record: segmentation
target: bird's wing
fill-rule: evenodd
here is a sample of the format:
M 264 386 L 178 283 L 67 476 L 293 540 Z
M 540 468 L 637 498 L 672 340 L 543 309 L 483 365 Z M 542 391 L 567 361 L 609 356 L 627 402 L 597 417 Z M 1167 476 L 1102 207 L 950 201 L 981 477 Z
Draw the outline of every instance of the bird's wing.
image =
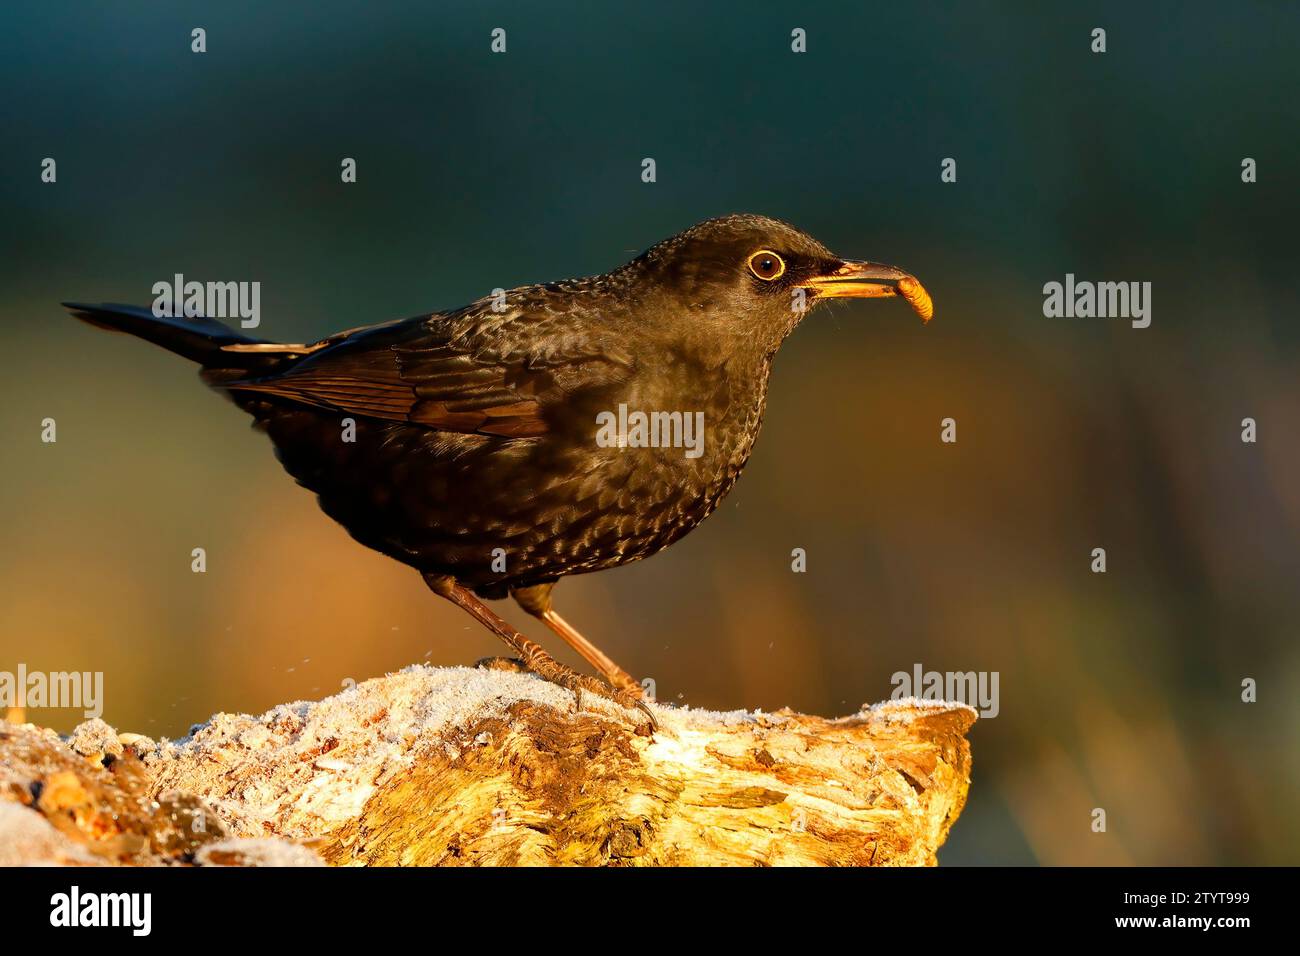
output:
M 406 422 L 438 430 L 522 438 L 541 435 L 550 429 L 547 411 L 587 389 L 612 384 L 626 376 L 632 360 L 617 344 L 571 314 L 538 307 L 518 307 L 499 315 L 480 303 L 459 312 L 358 331 L 304 357 L 277 375 L 225 383 L 226 388 L 264 393 L 305 404 L 383 420 Z

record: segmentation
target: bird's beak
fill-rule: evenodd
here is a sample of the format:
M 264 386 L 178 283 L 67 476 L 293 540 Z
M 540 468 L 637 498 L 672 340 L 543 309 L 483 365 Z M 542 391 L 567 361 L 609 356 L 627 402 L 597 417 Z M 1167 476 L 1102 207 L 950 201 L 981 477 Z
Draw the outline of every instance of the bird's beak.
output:
M 849 297 L 857 298 L 897 296 L 904 297 L 925 323 L 934 315 L 933 303 L 928 293 L 915 277 L 892 266 L 864 261 L 847 261 L 832 272 L 806 280 L 801 285 L 820 298 Z

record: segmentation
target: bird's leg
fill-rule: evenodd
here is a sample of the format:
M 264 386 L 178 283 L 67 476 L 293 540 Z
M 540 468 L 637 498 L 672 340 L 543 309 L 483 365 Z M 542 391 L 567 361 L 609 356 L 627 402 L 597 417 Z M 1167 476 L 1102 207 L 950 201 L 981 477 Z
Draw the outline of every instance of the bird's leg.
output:
M 645 691 L 641 684 L 586 639 L 552 608 L 543 614 L 541 618 L 553 632 L 560 636 L 593 666 L 597 668 L 614 687 L 640 698 L 645 697 Z
M 574 692 L 580 702 L 583 691 L 612 701 L 624 707 L 638 709 L 647 717 L 652 731 L 658 729 L 657 722 L 647 706 L 637 697 L 593 677 L 581 674 L 554 660 L 543 648 L 520 633 L 494 612 L 470 590 L 459 584 L 450 575 L 424 575 L 425 583 L 436 593 L 460 607 L 495 634 L 518 654 L 528 669 L 542 678 Z
M 644 690 L 637 681 L 588 640 L 553 609 L 550 601 L 554 582 L 511 590 L 511 594 L 524 610 L 543 621 L 552 631 L 562 638 L 615 687 L 639 698 L 644 697 Z

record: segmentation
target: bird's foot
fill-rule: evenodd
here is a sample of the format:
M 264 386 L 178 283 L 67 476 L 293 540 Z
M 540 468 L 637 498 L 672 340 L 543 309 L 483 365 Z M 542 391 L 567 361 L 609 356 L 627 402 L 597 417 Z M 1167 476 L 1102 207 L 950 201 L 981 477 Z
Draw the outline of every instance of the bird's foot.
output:
M 552 659 L 548 663 L 538 662 L 536 667 L 531 667 L 523 659 L 507 657 L 493 656 L 479 659 L 474 666 L 478 668 L 519 673 L 532 673 L 573 693 L 575 697 L 575 712 L 583 709 L 583 692 L 585 691 L 629 709 L 639 710 L 647 719 L 651 733 L 658 729 L 657 721 L 642 698 L 640 685 L 632 684 L 632 690 L 611 686 L 600 679 L 579 673 Z
M 638 724 L 637 735 L 649 736 L 658 729 L 657 721 L 647 705 L 640 698 L 640 689 L 616 688 L 602 680 L 581 674 L 553 659 L 540 645 L 530 640 L 497 615 L 473 592 L 446 575 L 425 574 L 426 584 L 436 593 L 461 607 L 487 627 L 520 656 L 526 669 L 551 682 L 572 691 L 581 707 L 580 692 L 585 691 L 629 709 L 636 708 L 647 718 L 648 728 Z
M 658 723 L 648 705 L 641 699 L 639 684 L 636 688 L 637 693 L 612 686 L 601 679 L 575 671 L 547 656 L 544 660 L 533 660 L 531 669 L 541 677 L 574 693 L 577 707 L 582 710 L 582 694 L 585 692 L 610 701 L 628 709 L 636 709 L 644 715 L 648 723 L 648 730 L 638 726 L 638 735 L 649 736 L 658 730 Z
M 639 701 L 652 700 L 641 683 L 620 670 L 617 674 L 606 675 L 615 689 L 626 694 Z

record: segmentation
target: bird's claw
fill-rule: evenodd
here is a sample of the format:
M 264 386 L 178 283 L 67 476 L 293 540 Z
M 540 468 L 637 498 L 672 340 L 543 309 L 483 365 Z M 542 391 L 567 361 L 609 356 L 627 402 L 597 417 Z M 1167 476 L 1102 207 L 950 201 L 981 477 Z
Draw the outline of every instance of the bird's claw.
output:
M 635 707 L 645 715 L 648 721 L 651 735 L 658 731 L 659 727 L 658 723 L 656 719 L 646 703 L 641 700 L 635 701 Z
M 583 710 L 583 692 L 587 691 L 595 696 L 608 700 L 626 709 L 637 709 L 647 718 L 649 730 L 645 733 L 638 729 L 638 735 L 649 736 L 659 729 L 658 722 L 644 701 L 629 691 L 617 689 L 600 679 L 570 671 L 554 675 L 540 675 L 566 688 L 574 694 L 576 711 Z

